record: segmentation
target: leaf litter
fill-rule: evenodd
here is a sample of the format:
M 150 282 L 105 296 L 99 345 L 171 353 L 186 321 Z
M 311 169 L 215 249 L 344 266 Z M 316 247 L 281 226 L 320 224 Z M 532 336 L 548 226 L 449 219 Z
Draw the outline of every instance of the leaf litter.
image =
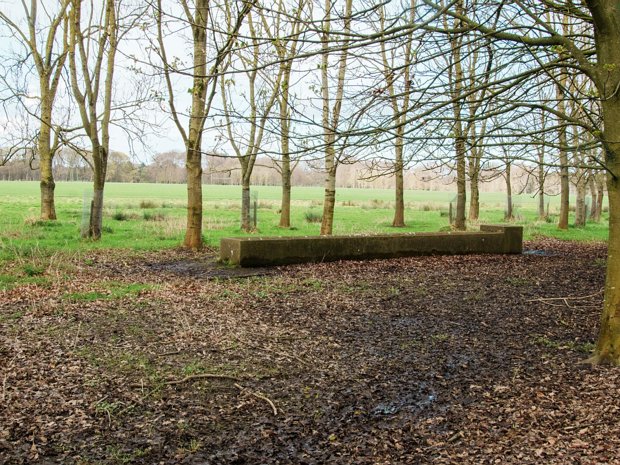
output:
M 604 280 L 605 245 L 539 240 L 526 248 L 545 252 L 515 256 L 444 256 L 299 265 L 240 272 L 215 265 L 211 255 L 175 250 L 128 255 L 117 251 L 101 251 L 73 259 L 72 267 L 44 284 L 28 283 L 0 291 L 0 463 L 124 464 L 289 464 L 347 464 L 620 463 L 620 375 L 617 368 L 583 365 L 596 337 Z

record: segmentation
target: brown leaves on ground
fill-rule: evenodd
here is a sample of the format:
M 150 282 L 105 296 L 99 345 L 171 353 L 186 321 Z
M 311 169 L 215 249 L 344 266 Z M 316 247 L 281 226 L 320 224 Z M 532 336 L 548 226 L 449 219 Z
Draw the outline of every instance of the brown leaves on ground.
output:
M 242 271 L 215 266 L 210 258 L 176 250 L 129 257 L 119 252 L 100 252 L 76 262 L 44 284 L 27 284 L 0 292 L 0 463 L 124 464 L 231 463 L 376 464 L 445 463 L 586 464 L 620 463 L 620 374 L 619 369 L 582 365 L 595 339 L 601 306 L 606 252 L 604 246 L 547 241 L 527 244 L 535 252 L 517 256 L 426 257 L 366 262 L 345 262 Z

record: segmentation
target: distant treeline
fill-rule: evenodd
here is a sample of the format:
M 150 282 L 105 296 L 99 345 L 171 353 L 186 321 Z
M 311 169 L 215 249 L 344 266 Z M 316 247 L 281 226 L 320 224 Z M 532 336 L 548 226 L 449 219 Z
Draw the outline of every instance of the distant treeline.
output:
M 149 163 L 137 161 L 125 153 L 113 151 L 109 156 L 107 178 L 107 182 L 150 183 L 160 183 L 179 184 L 186 182 L 185 156 L 183 152 L 170 151 L 156 154 Z M 371 170 L 362 162 L 342 164 L 337 174 L 337 186 L 348 188 L 393 188 L 394 182 L 393 176 L 389 171 L 381 172 L 376 169 Z M 204 184 L 241 185 L 241 174 L 237 158 L 207 155 L 203 167 L 203 180 Z M 70 181 L 92 181 L 93 172 L 88 161 L 73 151 L 65 149 L 54 160 L 53 165 L 54 177 L 57 182 Z M 405 171 L 405 185 L 407 189 L 438 191 L 454 190 L 455 180 L 452 174 L 418 168 Z M 39 179 L 37 160 L 23 155 L 16 155 L 0 167 L 0 180 L 27 180 L 31 181 Z M 270 158 L 265 157 L 258 159 L 252 175 L 252 185 L 271 186 L 281 185 L 281 178 L 277 165 Z M 324 181 L 324 172 L 302 161 L 293 172 L 292 186 L 321 186 Z M 516 190 L 531 194 L 535 191 L 534 180 L 525 169 L 514 167 L 512 175 Z M 505 180 L 495 171 L 490 171 L 481 177 L 481 190 L 487 192 L 505 192 Z M 559 187 L 559 180 L 555 174 L 549 173 L 546 181 L 548 193 L 555 194 Z

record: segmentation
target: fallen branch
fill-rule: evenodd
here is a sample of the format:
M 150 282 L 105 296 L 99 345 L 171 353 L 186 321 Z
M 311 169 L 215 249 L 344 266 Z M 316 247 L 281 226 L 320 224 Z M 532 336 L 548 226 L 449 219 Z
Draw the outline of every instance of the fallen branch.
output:
M 278 411 L 275 405 L 270 399 L 263 395 L 259 393 L 255 392 L 243 387 L 238 384 L 235 383 L 235 387 L 236 387 L 243 392 L 247 392 L 251 395 L 262 400 L 266 401 L 271 407 L 275 417 L 278 415 Z
M 188 375 L 181 379 L 175 379 L 163 382 L 162 385 L 176 385 L 198 380 L 203 379 L 226 379 L 230 380 L 239 381 L 239 378 L 231 375 L 218 374 L 206 373 L 202 373 L 204 374 Z M 135 383 L 130 385 L 130 387 L 134 388 L 138 387 L 143 388 L 145 383 Z

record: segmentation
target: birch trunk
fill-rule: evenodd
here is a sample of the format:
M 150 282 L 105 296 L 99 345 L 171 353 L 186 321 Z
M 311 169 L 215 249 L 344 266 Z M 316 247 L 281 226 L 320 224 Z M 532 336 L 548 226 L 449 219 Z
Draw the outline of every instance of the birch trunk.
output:
M 322 58 L 321 65 L 322 97 L 322 111 L 323 135 L 325 147 L 324 152 L 324 168 L 326 173 L 323 209 L 323 215 L 320 232 L 321 235 L 332 235 L 333 227 L 336 188 L 336 173 L 338 162 L 336 155 L 336 137 L 340 119 L 340 115 L 343 101 L 348 55 L 349 35 L 351 22 L 352 0 L 345 0 L 344 26 L 345 38 L 340 44 L 342 51 L 339 58 L 336 82 L 336 89 L 333 106 L 330 111 L 329 74 L 329 66 L 332 0 L 325 0 L 325 15 L 321 37 Z M 340 154 L 344 148 L 339 148 Z

